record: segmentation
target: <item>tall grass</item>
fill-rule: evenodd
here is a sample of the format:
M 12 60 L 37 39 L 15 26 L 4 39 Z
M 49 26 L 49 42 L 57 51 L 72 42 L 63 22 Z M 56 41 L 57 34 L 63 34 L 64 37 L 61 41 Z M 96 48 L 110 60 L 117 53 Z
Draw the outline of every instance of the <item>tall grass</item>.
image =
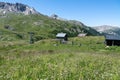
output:
M 88 53 L 63 53 L 60 53 L 56 54 L 45 54 L 33 56 L 19 58 L 9 59 L 8 57 L 2 66 L 0 66 L 0 79 L 3 80 L 17 80 L 15 79 L 22 80 L 35 80 L 39 79 L 48 80 L 71 80 L 75 79 L 86 80 L 119 80 L 120 78 L 119 76 L 120 72 L 120 64 L 119 66 L 120 60 L 119 61 L 120 56 L 115 56 L 113 57 L 109 55 Z
M 106 49 L 104 43 L 103 45 L 104 39 L 103 37 L 93 37 L 89 36 L 91 37 L 77 38 L 71 38 L 67 44 L 59 44 L 61 43 L 54 41 L 56 40 L 45 40 L 39 41 L 34 44 L 30 44 L 26 41 L 6 42 L 4 41 L 0 43 L 0 80 L 118 80 L 120 79 L 119 74 L 120 76 L 120 60 L 119 47 L 115 46 L 110 47 Z M 73 40 L 74 44 L 71 43 Z

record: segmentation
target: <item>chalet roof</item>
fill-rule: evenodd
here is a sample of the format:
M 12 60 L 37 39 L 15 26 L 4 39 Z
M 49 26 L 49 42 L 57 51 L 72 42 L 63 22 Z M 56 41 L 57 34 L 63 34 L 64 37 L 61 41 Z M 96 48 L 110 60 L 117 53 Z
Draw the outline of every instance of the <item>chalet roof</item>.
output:
M 108 34 L 104 36 L 106 37 L 105 38 L 108 40 L 120 40 L 120 35 L 112 34 Z
M 84 33 L 80 33 L 79 35 L 78 33 L 78 37 L 86 36 L 88 34 Z
M 66 33 L 59 33 L 55 36 L 58 37 L 65 37 L 66 35 Z

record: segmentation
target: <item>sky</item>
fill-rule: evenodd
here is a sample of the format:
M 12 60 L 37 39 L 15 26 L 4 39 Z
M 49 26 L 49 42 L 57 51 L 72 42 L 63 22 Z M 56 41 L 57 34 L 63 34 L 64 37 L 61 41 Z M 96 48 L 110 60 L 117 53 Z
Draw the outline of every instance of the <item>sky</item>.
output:
M 93 27 L 94 26 L 108 25 L 115 26 L 119 26 L 120 28 L 120 0 L 0 0 L 0 2 L 5 2 L 16 3 L 16 2 L 25 4 L 30 6 L 31 7 L 35 8 L 37 11 L 45 15 L 51 16 L 52 14 L 56 14 L 60 17 L 70 20 L 77 20 L 85 24 L 85 25 Z

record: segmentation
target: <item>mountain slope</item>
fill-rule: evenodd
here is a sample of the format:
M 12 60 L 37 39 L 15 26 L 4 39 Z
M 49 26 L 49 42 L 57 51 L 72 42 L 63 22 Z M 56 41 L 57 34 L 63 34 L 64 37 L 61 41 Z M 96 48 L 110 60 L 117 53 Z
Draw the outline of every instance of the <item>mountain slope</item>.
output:
M 16 12 L 10 13 L 12 12 L 2 15 L 0 15 L 0 39 L 5 40 L 13 40 L 17 38 L 18 39 L 28 39 L 29 34 L 27 33 L 30 32 L 34 32 L 35 34 L 34 36 L 35 40 L 38 40 L 46 38 L 55 38 L 55 35 L 60 32 L 64 32 L 68 34 L 69 37 L 73 37 L 78 35 L 80 33 L 87 33 L 87 35 L 99 35 L 99 33 L 95 30 L 91 28 L 86 26 L 82 23 L 77 22 L 76 24 L 76 21 L 66 21 L 55 19 L 52 18 L 41 14 L 33 14 L 25 15 L 20 13 L 22 12 L 17 11 L 17 14 Z

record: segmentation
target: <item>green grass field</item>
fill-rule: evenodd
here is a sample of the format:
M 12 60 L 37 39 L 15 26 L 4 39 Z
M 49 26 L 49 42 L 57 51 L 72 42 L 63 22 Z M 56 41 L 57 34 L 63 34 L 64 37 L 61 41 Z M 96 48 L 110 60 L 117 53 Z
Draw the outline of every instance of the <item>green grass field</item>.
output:
M 33 44 L 29 44 L 29 42 L 27 41 L 1 41 L 0 44 L 0 80 L 120 80 L 120 47 L 116 46 L 114 46 L 106 48 L 104 44 L 104 37 L 96 37 L 88 36 L 90 37 L 76 38 L 70 38 L 67 44 L 61 44 L 58 42 L 54 40 L 49 39 L 47 40 L 43 40 L 36 42 Z

